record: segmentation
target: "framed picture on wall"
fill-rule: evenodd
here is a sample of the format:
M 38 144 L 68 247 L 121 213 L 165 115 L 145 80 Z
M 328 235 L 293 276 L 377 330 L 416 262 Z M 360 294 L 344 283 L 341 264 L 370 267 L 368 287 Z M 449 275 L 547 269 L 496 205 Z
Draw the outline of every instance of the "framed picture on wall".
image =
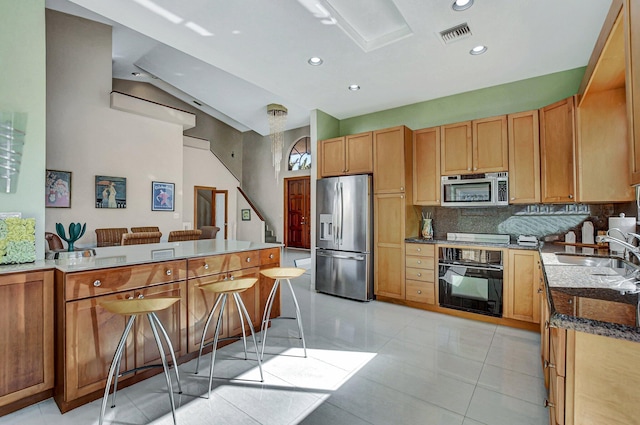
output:
M 95 203 L 96 208 L 126 208 L 126 178 L 97 175 L 95 177 Z
M 152 182 L 152 211 L 174 211 L 175 206 L 174 203 L 174 190 L 175 186 L 174 183 L 158 182 Z
M 71 208 L 71 181 L 72 173 L 67 171 L 50 170 L 46 170 L 45 207 L 52 208 Z
M 251 219 L 251 213 L 250 209 L 242 209 L 241 211 L 242 221 L 250 221 Z

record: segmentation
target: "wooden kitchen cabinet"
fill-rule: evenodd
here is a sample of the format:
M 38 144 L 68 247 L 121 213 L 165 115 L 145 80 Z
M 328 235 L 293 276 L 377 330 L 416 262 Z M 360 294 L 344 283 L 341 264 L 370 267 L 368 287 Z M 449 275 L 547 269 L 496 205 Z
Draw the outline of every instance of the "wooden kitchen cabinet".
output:
M 472 159 L 473 152 L 472 141 L 472 128 L 471 121 L 452 124 L 441 126 L 441 175 L 448 175 L 467 174 L 472 173 L 473 162 Z
M 198 352 L 206 320 L 215 302 L 215 294 L 200 290 L 198 286 L 236 278 L 249 277 L 258 277 L 260 262 L 260 251 L 247 251 L 237 253 L 189 259 L 188 264 L 189 275 L 188 284 L 188 316 L 187 323 L 189 331 L 188 352 Z M 223 318 L 220 339 L 241 334 L 240 322 L 235 304 L 232 297 L 228 297 Z M 258 312 L 259 287 L 257 282 L 253 287 L 240 294 L 255 327 L 260 325 L 262 312 Z M 205 343 L 211 342 L 214 336 L 215 322 L 209 326 Z M 218 316 L 216 311 L 213 321 Z
M 391 128 L 382 130 L 378 130 L 373 133 L 373 137 L 374 147 L 373 151 L 374 157 L 374 170 L 373 175 L 374 189 L 374 193 L 378 194 L 385 193 L 407 193 L 411 198 L 413 193 L 412 186 L 413 182 L 412 173 L 412 167 L 413 163 L 412 156 L 412 131 L 404 126 Z
M 0 373 L 0 416 L 51 396 L 54 383 L 54 346 L 53 271 L 35 271 L 0 275 L 0 341 L 0 350 L 4 373 Z
M 529 204 L 540 203 L 540 153 L 539 130 L 539 117 L 536 110 L 507 115 L 508 125 L 509 185 L 509 204 Z
M 507 171 L 509 166 L 508 149 L 507 115 L 493 117 L 446 125 L 441 127 L 441 175 L 452 175 Z
M 509 171 L 508 145 L 507 115 L 501 115 L 472 121 L 473 160 L 472 169 L 473 173 L 486 172 L 492 172 Z
M 627 114 L 628 122 L 627 127 L 629 134 L 631 169 L 631 184 L 635 185 L 640 184 L 640 71 L 640 0 L 624 0 L 625 14 L 624 29 L 626 44 L 626 90 Z
M 414 131 L 413 136 L 413 201 L 414 205 L 440 205 L 441 178 L 440 173 L 440 127 L 433 127 Z
M 319 141 L 319 178 L 325 177 L 356 174 L 368 174 L 373 172 L 373 142 L 372 132 L 363 133 Z
M 178 357 L 186 353 L 187 318 L 186 307 L 186 259 L 164 262 L 69 273 L 56 272 L 56 380 L 54 398 L 63 413 L 82 404 L 101 397 L 112 358 L 127 321 L 127 317 L 110 313 L 100 306 L 100 302 L 142 296 L 179 296 L 183 300 L 158 314 L 171 339 Z M 137 366 L 157 363 L 159 354 L 147 324 L 142 317 L 136 323 L 123 357 L 123 369 L 131 369 Z M 124 380 L 134 378 L 132 374 L 123 377 Z
M 508 253 L 507 278 L 505 283 L 503 295 L 504 301 L 504 305 L 503 317 L 535 323 L 540 323 L 540 278 L 541 274 L 540 265 L 540 260 L 538 252 L 534 250 L 526 250 L 510 249 Z
M 541 202 L 546 203 L 568 203 L 575 202 L 575 174 L 574 151 L 575 144 L 574 123 L 574 98 L 570 97 L 540 109 L 540 141 L 541 163 Z
M 407 243 L 405 247 L 405 299 L 411 301 L 433 305 L 436 305 L 435 264 L 436 266 L 435 253 L 435 244 L 417 244 Z
M 597 42 L 589 63 L 593 73 L 585 73 L 579 94 L 579 102 L 576 109 L 576 180 L 577 201 L 583 203 L 626 202 L 635 200 L 635 193 L 631 183 L 632 175 L 627 168 L 621 165 L 631 161 L 629 138 L 627 94 L 625 90 L 625 55 L 624 12 L 621 1 L 613 3 Z
M 258 283 L 259 287 L 258 311 L 261 319 L 266 307 L 267 299 L 272 289 L 275 280 L 269 278 L 261 274 Z M 280 248 L 271 248 L 260 251 L 260 270 L 263 270 L 280 266 L 281 250 Z M 271 318 L 280 316 L 280 290 L 279 288 L 275 299 L 272 305 Z

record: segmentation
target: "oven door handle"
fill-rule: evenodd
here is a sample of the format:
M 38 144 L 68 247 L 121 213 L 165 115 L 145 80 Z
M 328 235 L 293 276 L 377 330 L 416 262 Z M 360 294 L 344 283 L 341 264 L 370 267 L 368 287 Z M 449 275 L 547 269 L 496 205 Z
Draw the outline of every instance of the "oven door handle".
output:
M 503 267 L 502 266 L 494 267 L 485 267 L 466 264 L 443 263 L 439 263 L 439 266 L 452 267 L 464 267 L 470 269 L 478 270 L 493 271 L 503 271 Z

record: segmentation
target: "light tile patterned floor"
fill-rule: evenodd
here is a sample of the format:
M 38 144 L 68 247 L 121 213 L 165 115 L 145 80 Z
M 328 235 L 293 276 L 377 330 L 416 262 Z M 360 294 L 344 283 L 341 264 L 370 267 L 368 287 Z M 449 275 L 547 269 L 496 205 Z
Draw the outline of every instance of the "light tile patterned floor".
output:
M 268 338 L 264 364 L 264 383 L 260 383 L 255 361 L 243 361 L 241 342 L 235 343 L 218 351 L 215 370 L 216 377 L 233 377 L 231 381 L 216 379 L 211 399 L 206 398 L 209 358 L 202 362 L 199 375 L 194 375 L 195 361 L 180 366 L 184 394 L 175 396 L 179 406 L 177 416 L 180 425 L 228 424 L 319 425 L 333 424 L 532 425 L 548 424 L 548 413 L 542 406 L 545 394 L 539 359 L 539 336 L 535 333 L 482 323 L 380 302 L 362 303 L 316 293 L 310 289 L 310 277 L 308 273 L 292 282 L 301 306 L 309 357 L 303 359 L 300 340 L 285 338 L 297 334 L 294 321 L 275 321 Z M 159 375 L 120 391 L 118 407 L 109 410 L 107 424 L 173 424 L 163 377 Z M 0 424 L 41 425 L 98 424 L 100 399 L 61 416 L 52 398 L 0 419 Z M 310 256 L 306 251 L 286 250 L 282 264 L 292 266 L 294 259 Z M 290 296 L 283 290 L 282 301 L 284 315 L 292 314 Z

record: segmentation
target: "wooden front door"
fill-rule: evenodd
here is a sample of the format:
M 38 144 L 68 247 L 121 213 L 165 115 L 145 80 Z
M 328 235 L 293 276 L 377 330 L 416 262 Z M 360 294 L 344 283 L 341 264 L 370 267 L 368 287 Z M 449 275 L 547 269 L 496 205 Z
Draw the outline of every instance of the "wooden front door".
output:
M 306 177 L 286 178 L 285 191 L 286 189 L 285 197 L 286 201 L 285 210 L 285 221 L 286 236 L 285 245 L 289 247 L 293 247 L 310 249 L 310 177 Z

